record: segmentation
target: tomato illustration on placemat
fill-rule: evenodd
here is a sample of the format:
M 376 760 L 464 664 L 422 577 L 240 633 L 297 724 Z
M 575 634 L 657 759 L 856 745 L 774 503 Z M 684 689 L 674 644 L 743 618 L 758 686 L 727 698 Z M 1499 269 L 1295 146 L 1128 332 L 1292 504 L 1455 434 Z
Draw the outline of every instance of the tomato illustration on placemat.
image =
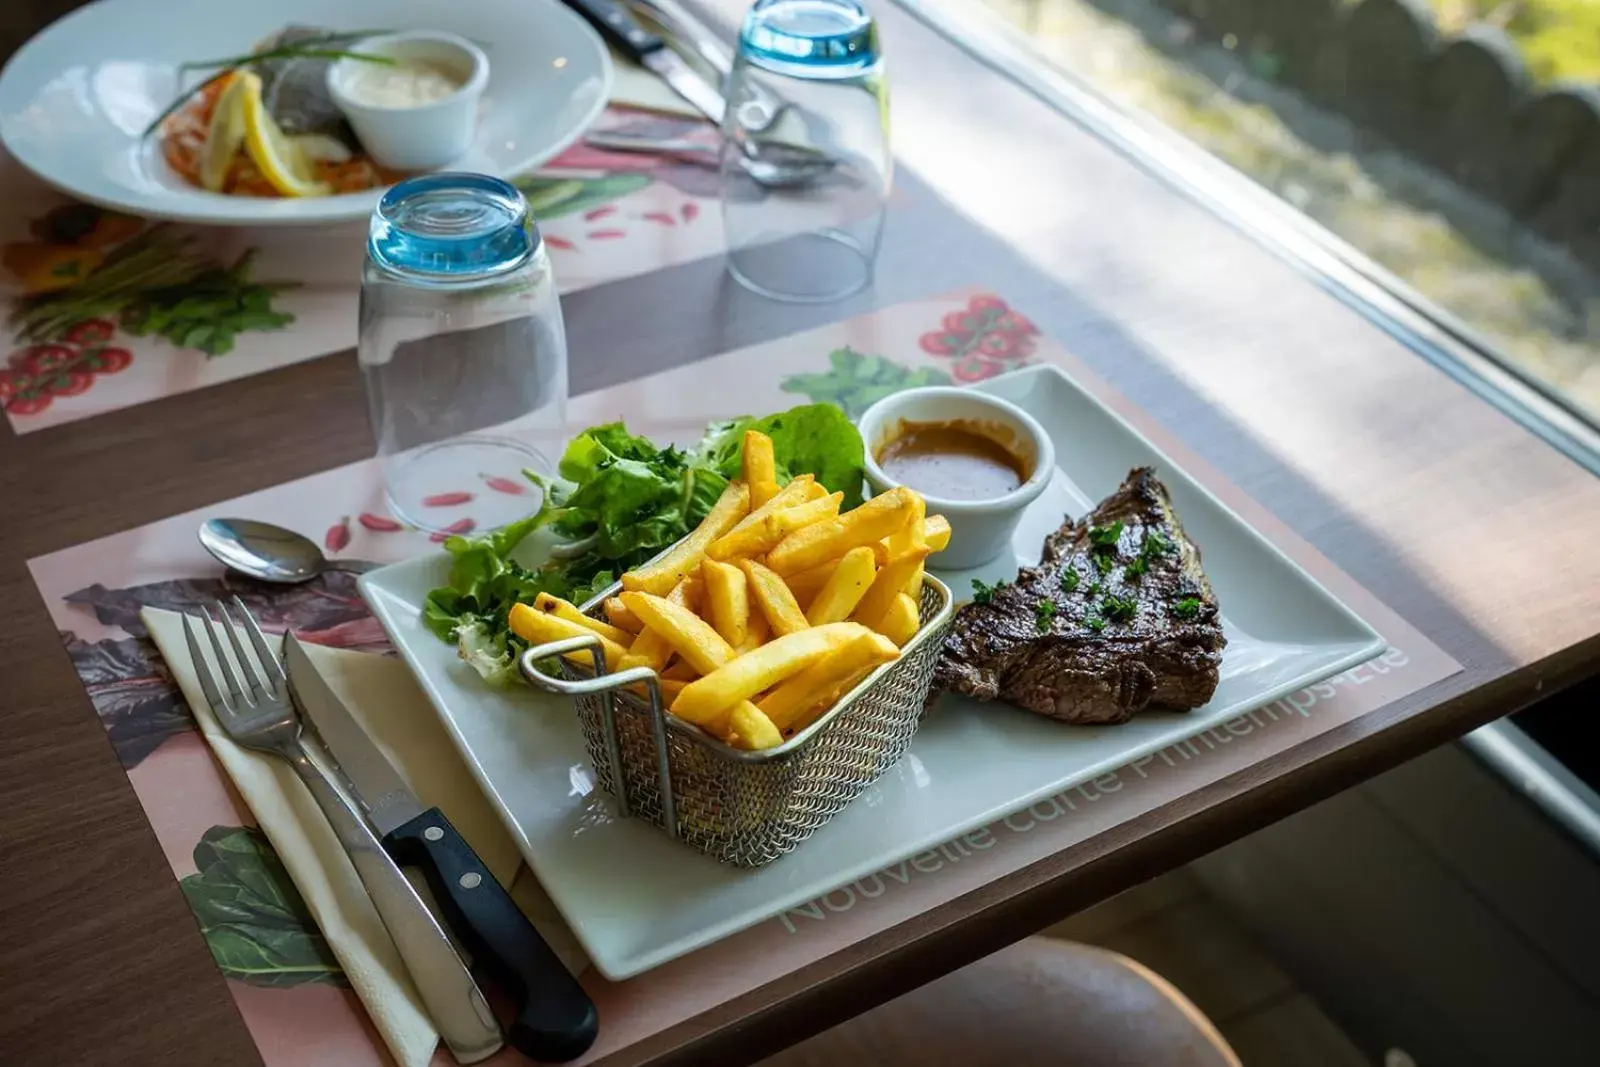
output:
M 54 400 L 88 392 L 98 376 L 117 373 L 134 361 L 131 349 L 115 343 L 119 334 L 154 338 L 213 357 L 230 353 L 241 333 L 283 329 L 295 318 L 272 307 L 275 296 L 295 283 L 260 283 L 250 279 L 251 250 L 227 264 L 195 248 L 200 238 L 164 224 L 152 224 L 92 206 L 72 203 L 54 208 L 31 223 L 32 240 L 8 243 L 0 254 L 0 265 L 24 292 L 12 304 L 7 322 L 18 345 L 0 374 L 0 403 L 10 415 L 32 415 L 48 409 Z
M 919 340 L 920 347 L 929 354 L 952 361 L 952 374 L 957 381 L 968 382 L 981 381 L 1022 365 L 1034 354 L 1039 331 L 1032 322 L 1009 307 L 1005 301 L 996 296 L 983 294 L 971 298 L 966 308 L 949 313 L 943 318 L 940 329 L 924 334 Z

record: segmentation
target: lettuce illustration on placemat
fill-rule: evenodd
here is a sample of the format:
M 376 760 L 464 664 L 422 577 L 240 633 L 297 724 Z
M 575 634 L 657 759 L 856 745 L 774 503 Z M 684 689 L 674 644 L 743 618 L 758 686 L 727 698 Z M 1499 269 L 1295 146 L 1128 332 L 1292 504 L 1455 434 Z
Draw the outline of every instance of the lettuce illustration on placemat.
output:
M 830 353 L 828 372 L 792 375 L 783 380 L 780 387 L 786 392 L 805 396 L 815 402 L 836 404 L 852 418 L 858 417 L 875 402 L 904 389 L 925 386 L 951 385 L 950 374 L 931 368 L 912 369 L 884 358 L 865 354 L 845 346 Z
M 283 865 L 263 834 L 249 827 L 214 826 L 207 830 L 192 852 L 198 872 L 180 879 L 180 887 L 195 916 L 216 963 L 227 978 L 257 986 L 288 987 L 310 983 L 347 984 L 338 962 Z

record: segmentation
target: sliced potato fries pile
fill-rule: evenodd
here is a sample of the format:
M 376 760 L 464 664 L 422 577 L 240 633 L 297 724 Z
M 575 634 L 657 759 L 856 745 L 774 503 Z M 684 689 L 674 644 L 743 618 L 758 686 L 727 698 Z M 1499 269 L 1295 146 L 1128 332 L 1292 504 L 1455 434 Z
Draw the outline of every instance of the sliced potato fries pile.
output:
M 605 621 L 589 618 L 567 601 L 541 592 L 532 605 L 516 604 L 508 617 L 511 630 L 534 645 L 584 635 L 598 635 L 611 671 L 645 666 L 660 674 L 662 695 L 674 714 L 739 748 L 770 749 L 816 720 L 873 669 L 896 658 L 920 627 L 919 607 L 926 557 L 947 545 L 951 527 L 941 515 L 927 516 L 924 499 L 908 488 L 896 488 L 841 514 L 842 492 L 830 493 L 806 473 L 778 487 L 772 440 L 752 430 L 743 439 L 742 479 L 732 481 L 702 523 L 665 555 L 621 577 L 622 593 L 604 602 Z M 569 655 L 577 663 L 593 663 L 588 651 Z

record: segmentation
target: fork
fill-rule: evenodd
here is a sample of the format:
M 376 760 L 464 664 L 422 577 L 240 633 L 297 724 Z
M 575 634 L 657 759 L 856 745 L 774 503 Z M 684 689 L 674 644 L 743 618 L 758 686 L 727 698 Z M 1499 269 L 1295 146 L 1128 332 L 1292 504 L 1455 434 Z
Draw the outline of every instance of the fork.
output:
M 202 608 L 203 621 L 187 612 L 183 618 L 186 641 L 202 691 L 217 719 L 232 740 L 243 747 L 279 757 L 289 763 L 309 789 L 351 861 L 413 979 L 423 1003 L 452 1054 L 460 1063 L 473 1063 L 492 1055 L 503 1043 L 496 1019 L 471 975 L 440 926 L 351 800 L 335 783 L 327 758 L 303 731 L 283 667 L 244 603 L 235 595 L 232 606 L 240 613 L 261 670 L 257 670 L 246 652 L 236 624 L 221 600 L 215 603 L 240 671 L 236 675 L 209 610 Z M 224 684 L 220 688 L 202 652 L 196 629 L 203 626 Z

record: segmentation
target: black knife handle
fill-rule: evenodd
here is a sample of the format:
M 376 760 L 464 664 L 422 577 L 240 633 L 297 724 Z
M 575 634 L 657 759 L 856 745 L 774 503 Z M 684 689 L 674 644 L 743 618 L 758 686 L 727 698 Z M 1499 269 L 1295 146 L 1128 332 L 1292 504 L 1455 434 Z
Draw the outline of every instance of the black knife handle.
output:
M 567 4 L 600 32 L 604 38 L 622 51 L 624 55 L 636 62 L 642 62 L 646 55 L 666 46 L 663 39 L 645 29 L 631 13 L 617 0 L 564 0 Z
M 507 1032 L 509 1043 L 529 1057 L 544 1062 L 564 1062 L 578 1057 L 590 1047 L 598 1033 L 597 1007 L 507 893 L 438 808 L 432 808 L 387 834 L 382 842 L 399 865 L 421 868 L 450 928 L 474 958 L 516 1001 L 517 1017 Z

